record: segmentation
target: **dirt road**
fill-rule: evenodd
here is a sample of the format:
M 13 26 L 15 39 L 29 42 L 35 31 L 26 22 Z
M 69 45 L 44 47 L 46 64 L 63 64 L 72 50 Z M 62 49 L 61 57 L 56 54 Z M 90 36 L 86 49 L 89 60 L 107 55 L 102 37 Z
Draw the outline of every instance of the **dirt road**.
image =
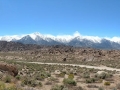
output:
M 62 65 L 75 66 L 81 67 L 92 68 L 102 70 L 106 70 L 115 71 L 113 70 L 118 71 L 120 71 L 120 69 L 114 68 L 103 66 L 98 66 L 100 67 L 95 66 L 83 65 L 74 64 L 70 64 L 58 63 L 48 63 L 36 62 L 28 62 L 30 63 L 41 64 L 54 65 Z

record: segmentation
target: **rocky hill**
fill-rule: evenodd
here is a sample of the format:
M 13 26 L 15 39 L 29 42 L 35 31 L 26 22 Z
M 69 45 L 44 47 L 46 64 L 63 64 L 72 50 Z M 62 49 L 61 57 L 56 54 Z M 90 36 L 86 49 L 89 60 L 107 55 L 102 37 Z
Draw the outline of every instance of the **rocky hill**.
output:
M 116 50 L 112 49 L 111 50 L 99 49 L 89 48 L 83 47 L 85 48 L 81 47 L 77 47 L 62 45 L 43 46 L 30 44 L 24 44 L 16 42 L 11 42 L 1 41 L 0 44 L 0 59 L 9 60 L 9 59 L 14 60 L 23 60 L 46 61 L 65 61 L 70 62 L 79 61 L 77 62 L 82 61 L 96 61 L 113 60 L 119 60 L 120 58 L 120 50 Z
M 28 50 L 37 49 L 41 48 L 41 46 L 32 44 L 33 45 L 29 44 L 24 44 L 17 42 L 10 42 L 4 41 L 0 41 L 0 51 L 21 51 Z

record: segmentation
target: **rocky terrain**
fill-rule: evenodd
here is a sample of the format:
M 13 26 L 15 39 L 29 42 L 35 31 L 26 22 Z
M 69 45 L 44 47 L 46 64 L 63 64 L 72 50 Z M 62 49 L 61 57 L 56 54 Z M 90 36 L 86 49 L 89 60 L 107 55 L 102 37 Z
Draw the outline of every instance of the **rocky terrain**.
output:
M 5 63 L 0 62 L 0 71 L 8 73 L 13 76 L 15 76 L 13 77 L 17 76 L 18 72 L 18 69 L 13 65 L 12 65 Z
M 107 50 L 99 49 L 89 48 L 85 48 L 77 47 L 62 45 L 45 46 L 44 46 L 28 44 L 24 44 L 15 42 L 11 42 L 1 41 L 0 44 L 0 52 L 1 50 L 0 54 L 1 54 L 0 58 L 3 59 L 3 58 L 6 59 L 21 59 L 25 60 L 27 59 L 31 60 L 29 59 L 40 61 L 64 61 L 68 62 L 81 61 L 98 61 L 115 60 L 119 60 L 120 58 L 120 50 L 113 50 L 115 49 Z M 4 55 L 4 52 L 9 53 L 6 55 Z
M 38 49 L 42 47 L 41 46 L 28 44 L 24 44 L 17 42 L 10 42 L 4 41 L 0 41 L 0 51 L 22 51 L 34 49 Z
M 63 45 L 59 45 L 45 46 L 29 44 L 24 44 L 16 42 L 11 42 L 1 41 L 0 44 L 0 87 L 1 85 L 0 90 L 119 90 L 120 88 L 120 82 L 119 84 L 120 76 L 120 50 L 111 49 L 107 50 L 103 49 L 98 49 L 87 47 L 76 47 Z

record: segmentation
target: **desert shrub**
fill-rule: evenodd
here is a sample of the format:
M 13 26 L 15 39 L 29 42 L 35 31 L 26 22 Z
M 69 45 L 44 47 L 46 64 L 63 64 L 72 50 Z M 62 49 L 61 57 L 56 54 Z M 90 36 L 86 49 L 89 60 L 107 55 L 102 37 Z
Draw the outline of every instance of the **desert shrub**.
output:
M 6 83 L 10 83 L 11 81 L 11 76 L 7 75 L 4 77 L 4 82 Z
M 46 73 L 47 77 L 51 77 L 51 74 L 50 73 Z
M 71 85 L 76 86 L 77 83 L 72 79 L 66 78 L 68 79 L 64 79 L 63 82 L 65 85 Z
M 28 76 L 26 79 L 26 77 L 22 80 L 21 85 L 22 86 L 23 86 L 27 85 L 33 87 L 40 86 L 41 88 L 42 84 L 41 82 L 38 82 L 33 79 L 30 79 Z
M 41 82 L 39 82 L 38 85 L 40 87 L 42 87 L 43 86 Z
M 38 86 L 39 83 L 34 80 L 30 79 L 29 81 L 28 79 L 27 85 L 32 86 L 30 87 L 34 87 Z
M 108 82 L 104 82 L 104 85 L 109 86 L 110 86 L 110 82 L 106 81 Z
M 22 89 L 17 89 L 17 87 L 16 86 L 12 86 L 5 89 L 6 90 L 20 90 Z
M 103 82 L 103 79 L 99 79 L 98 82 L 101 83 Z
M 112 76 L 112 74 L 109 74 L 104 72 L 100 74 L 96 74 L 95 77 L 101 79 L 111 78 Z
M 53 87 L 49 90 L 63 90 L 64 86 L 62 85 L 56 85 L 52 86 Z
M 65 75 L 64 71 L 63 73 L 62 71 L 58 76 L 60 77 L 64 77 Z
M 35 77 L 36 80 L 44 80 L 46 78 L 45 74 L 37 74 Z
M 84 90 L 80 85 L 77 90 Z
M 98 90 L 106 90 L 102 87 L 99 87 Z
M 48 81 L 44 84 L 47 85 L 52 85 L 52 82 L 50 81 Z
M 28 85 L 29 80 L 26 76 L 22 81 L 21 84 L 22 86 L 27 85 Z
M 57 78 L 52 77 L 48 78 L 49 81 L 53 81 L 52 82 L 57 80 Z
M 99 76 L 100 79 L 105 79 L 107 76 L 107 74 L 103 72 L 103 74 L 102 72 Z
M 74 78 L 74 74 L 69 74 L 68 77 L 69 79 L 73 79 Z
M 0 82 L 0 90 L 23 90 L 21 88 L 17 88 L 17 87 L 13 85 L 14 86 L 6 87 L 5 84 L 6 83 Z
M 90 78 L 90 74 L 88 73 L 83 73 L 83 78 Z
M 17 75 L 16 78 L 18 80 L 22 79 L 21 78 L 20 75 Z
M 0 90 L 5 90 L 5 84 L 2 82 L 0 82 Z
M 87 80 L 86 78 L 86 83 L 94 83 L 95 81 L 95 79 L 93 78 L 88 78 Z

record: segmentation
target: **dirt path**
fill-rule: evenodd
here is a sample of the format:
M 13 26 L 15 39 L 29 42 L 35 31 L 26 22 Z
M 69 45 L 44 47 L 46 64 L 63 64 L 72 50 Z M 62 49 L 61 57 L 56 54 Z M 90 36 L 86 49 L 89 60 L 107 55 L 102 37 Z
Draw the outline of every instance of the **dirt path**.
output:
M 54 65 L 62 65 L 75 66 L 84 67 L 88 68 L 92 68 L 102 70 L 106 70 L 115 71 L 113 70 L 117 71 L 120 71 L 120 69 L 114 68 L 103 66 L 98 66 L 100 67 L 95 66 L 83 65 L 74 64 L 70 64 L 58 63 L 48 63 L 36 62 L 27 62 L 30 63 L 41 64 Z

